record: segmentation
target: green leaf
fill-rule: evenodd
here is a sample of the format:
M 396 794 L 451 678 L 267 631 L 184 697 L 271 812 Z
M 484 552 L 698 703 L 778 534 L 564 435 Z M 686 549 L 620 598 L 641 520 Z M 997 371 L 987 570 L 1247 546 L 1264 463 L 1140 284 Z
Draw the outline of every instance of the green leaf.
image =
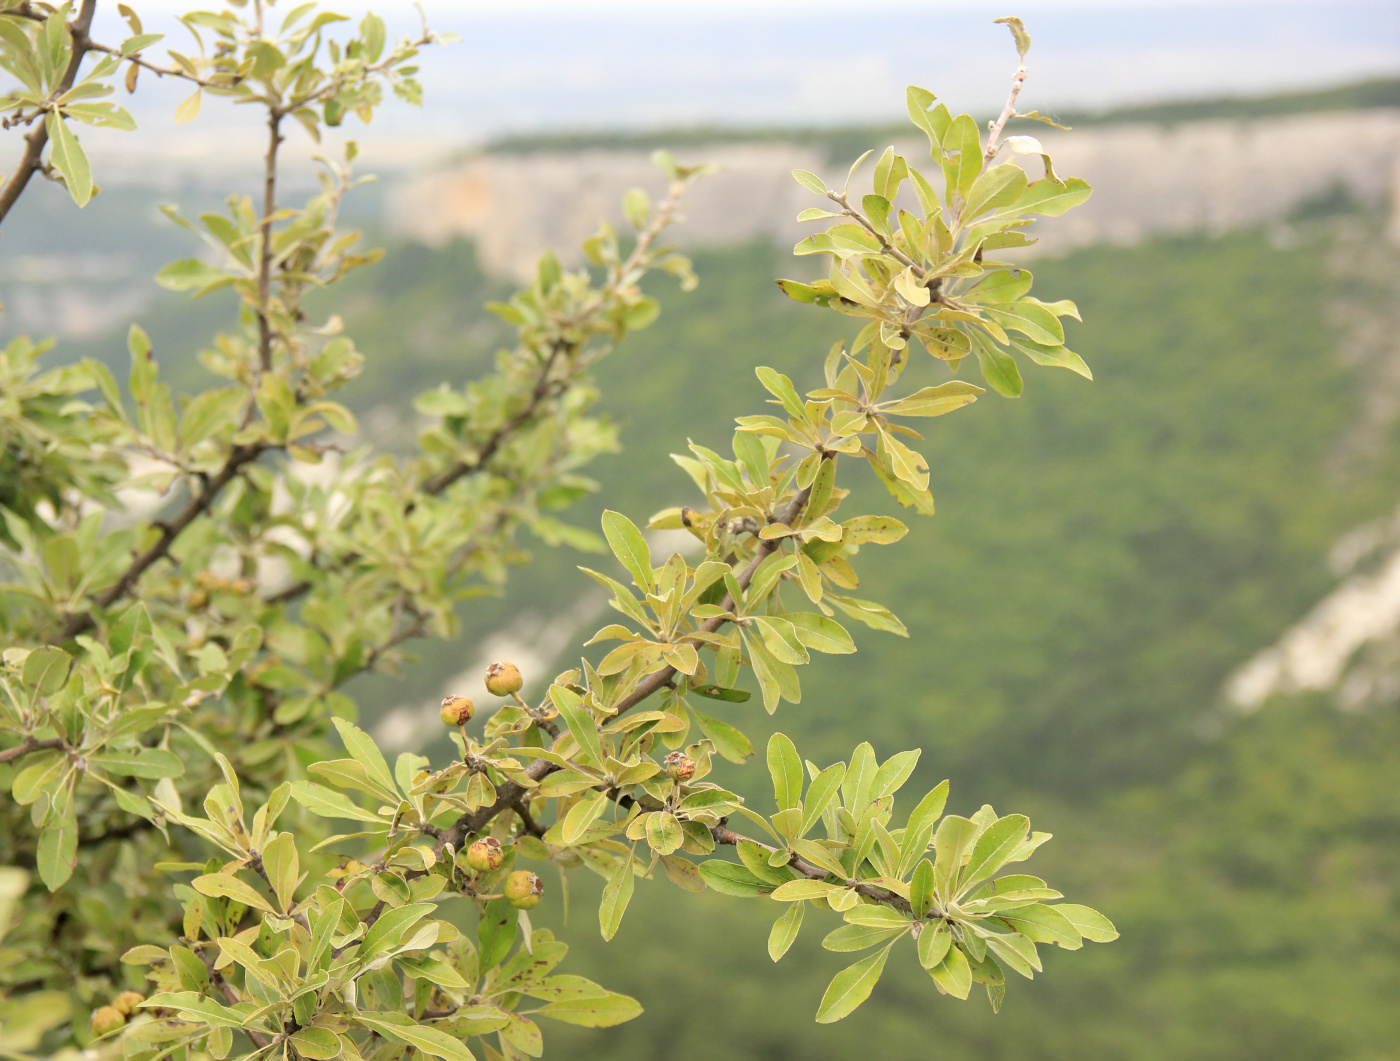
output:
M 772 898 L 777 901 L 798 903 L 809 900 L 824 898 L 832 893 L 843 889 L 844 885 L 828 883 L 809 879 L 788 880 L 772 892 Z
M 789 415 L 803 421 L 806 417 L 805 405 L 798 395 L 789 377 L 766 366 L 759 366 L 754 371 L 763 386 L 779 400 Z
M 875 774 L 872 784 L 872 795 L 876 798 L 893 794 L 901 788 L 911 775 L 919 760 L 921 753 L 917 748 L 897 753 L 881 764 Z
M 905 931 L 904 926 L 845 924 L 833 930 L 822 941 L 823 948 L 835 952 L 852 952 L 867 949 Z
M 915 918 L 922 919 L 928 914 L 934 896 L 933 879 L 933 865 L 926 859 L 920 859 L 910 882 L 910 902 Z
M 932 417 L 944 415 L 975 401 L 978 395 L 985 393 L 984 389 L 968 382 L 956 380 L 937 386 L 925 387 L 903 399 L 880 406 L 882 414 L 918 417 Z M 877 519 L 880 517 L 865 517 L 865 519 Z
M 751 698 L 751 693 L 747 690 L 728 688 L 712 684 L 692 687 L 690 691 L 705 698 L 728 702 L 735 702 L 739 703 L 746 702 Z
M 77 206 L 83 207 L 91 200 L 94 190 L 90 164 L 76 136 L 58 112 L 50 110 L 45 121 L 51 146 L 49 158 L 49 163 L 63 178 L 73 200 Z
M 792 175 L 796 181 L 808 189 L 820 195 L 824 196 L 829 192 L 823 181 L 813 173 L 802 169 L 793 169 Z
M 838 972 L 828 986 L 817 1011 L 816 1019 L 817 1023 L 831 1023 L 841 1019 L 853 1011 L 867 999 L 881 975 L 892 943 L 878 953 L 870 956 Z
M 787 613 L 784 617 L 796 630 L 797 639 L 806 647 L 827 654 L 850 654 L 857 650 L 849 633 L 835 621 L 817 613 Z
M 714 743 L 715 749 L 724 759 L 737 764 L 741 764 L 755 753 L 750 741 L 742 732 L 735 727 L 718 719 L 703 714 L 692 707 L 691 711 L 704 735 Z M 744 692 L 746 700 L 749 695 Z
M 1094 942 L 1105 943 L 1117 939 L 1119 934 L 1112 922 L 1102 914 L 1091 908 L 1077 904 L 1057 904 L 1051 908 L 1062 915 L 1087 939 Z
M 951 932 L 946 922 L 925 923 L 917 943 L 917 950 L 920 963 L 926 970 L 933 970 L 943 963 L 953 942 Z
M 972 981 L 971 969 L 966 957 L 958 947 L 954 946 L 948 950 L 941 964 L 929 970 L 930 975 L 943 990 L 954 997 L 965 1000 L 970 992 Z
M 351 723 L 336 716 L 332 720 L 351 756 L 364 767 L 367 776 L 378 784 L 388 793 L 397 795 L 398 790 L 386 760 L 379 748 L 368 734 Z
M 1014 929 L 1034 942 L 1054 943 L 1066 949 L 1074 950 L 1082 947 L 1082 934 L 1068 918 L 1056 907 L 1037 903 L 1010 910 L 1000 915 Z
M 156 279 L 161 286 L 173 291 L 201 290 L 209 288 L 213 285 L 224 285 L 232 282 L 232 278 L 221 269 L 196 259 L 185 259 L 169 264 L 157 272 Z
M 50 892 L 54 892 L 64 885 L 72 875 L 76 863 L 78 832 L 77 822 L 71 811 L 71 805 L 69 811 L 52 820 L 42 828 L 36 856 L 37 868 L 41 879 Z
M 589 756 L 593 765 L 601 765 L 604 759 L 597 727 L 582 698 L 566 686 L 552 685 L 549 691 L 550 698 L 564 718 L 571 734 L 583 753 Z
M 845 763 L 837 763 L 825 769 L 812 780 L 803 803 L 803 816 L 800 834 L 805 835 L 816 823 L 839 796 L 840 788 L 846 772 Z
M 279 903 L 284 911 L 290 909 L 295 888 L 299 878 L 299 857 L 294 838 L 290 833 L 283 832 L 264 846 L 261 853 L 264 869 L 270 879 Z
M 978 826 L 971 820 L 961 816 L 949 815 L 942 820 L 935 833 L 933 840 L 935 852 L 934 881 L 938 894 L 950 896 L 959 870 L 978 834 Z
M 683 839 L 683 832 L 679 821 L 668 809 L 651 814 L 647 822 L 647 840 L 649 845 L 657 854 L 664 855 L 670 854 L 680 847 Z
M 801 799 L 803 784 L 803 772 L 801 760 L 791 739 L 781 732 L 772 734 L 767 747 L 767 764 L 772 778 L 776 804 L 781 811 L 797 807 Z
M 1025 815 L 1013 814 L 1001 818 L 987 828 L 979 837 L 965 872 L 960 878 L 960 886 L 965 887 L 987 878 L 997 872 L 1023 843 L 1029 830 L 1029 820 Z
M 844 879 L 848 874 L 838 859 L 826 847 L 814 840 L 806 839 L 792 839 L 791 844 L 793 851 L 806 861 L 840 878 Z
M 474 1057 L 461 1041 L 446 1033 L 410 1022 L 400 1024 L 398 1020 L 407 1020 L 399 1013 L 368 1013 L 360 1011 L 348 1014 L 349 1018 L 367 1029 L 378 1032 L 387 1039 L 414 1047 L 423 1052 L 448 1061 L 475 1061 Z
M 907 915 L 886 905 L 862 903 L 845 911 L 844 916 L 847 923 L 878 927 L 892 927 L 901 929 L 908 928 L 912 922 Z
M 194 93 L 179 104 L 174 112 L 174 120 L 176 124 L 184 124 L 193 120 L 200 113 L 202 98 L 202 89 L 197 89 Z
M 357 806 L 346 795 L 313 782 L 305 781 L 291 782 L 291 796 L 301 805 L 318 816 L 353 820 L 388 826 L 386 822 L 376 815 Z
M 108 773 L 145 779 L 178 778 L 184 775 L 184 766 L 180 759 L 171 752 L 153 748 L 141 748 L 128 751 L 113 751 L 94 754 L 88 758 L 91 763 Z
M 772 961 L 777 962 L 784 956 L 798 935 L 806 907 L 804 903 L 794 903 L 777 919 L 771 929 L 768 944 L 768 952 Z
M 1017 17 L 1002 17 L 994 20 L 994 23 L 1007 25 L 1013 36 L 1020 57 L 1024 58 L 1031 45 L 1031 37 L 1025 28 L 1022 20 Z
M 642 1013 L 642 1007 L 636 1000 L 628 996 L 611 992 L 600 998 L 563 1000 L 549 1004 L 536 1011 L 534 1015 L 543 1016 L 566 1023 L 587 1027 L 599 1028 L 610 1027 L 633 1019 Z
M 991 388 L 1006 397 L 1018 397 L 1022 392 L 1024 385 L 1014 358 L 979 331 L 974 333 L 973 346 L 983 377 Z
M 62 649 L 51 646 L 43 646 L 30 652 L 25 658 L 22 670 L 22 683 L 36 696 L 50 696 L 59 691 L 67 681 L 71 657 Z
M 1058 216 L 1087 200 L 1092 193 L 1092 189 L 1083 179 L 1071 178 L 1062 182 L 1047 177 L 1032 183 L 1010 204 L 998 211 L 997 217 L 1010 217 L 1033 213 L 1049 216 Z
M 642 533 L 629 519 L 620 513 L 609 510 L 604 512 L 602 519 L 603 532 L 611 549 L 626 570 L 632 575 L 637 586 L 648 592 L 655 592 L 656 585 L 651 565 L 649 549 Z
M 829 594 L 824 598 L 851 617 L 874 629 L 896 634 L 905 637 L 909 636 L 905 625 L 887 608 L 874 602 Z
M 1042 966 L 1033 942 L 1018 933 L 1004 934 L 991 933 L 986 936 L 987 947 L 995 956 L 1000 964 L 1007 965 L 1026 978 L 1033 979 L 1033 971 L 1041 971 Z
M 204 895 L 212 897 L 226 897 L 243 904 L 269 913 L 276 913 L 266 899 L 247 883 L 229 873 L 210 873 L 196 878 L 190 883 L 194 889 Z
M 1052 347 L 1063 344 L 1065 337 L 1062 324 L 1054 314 L 1034 299 L 1025 298 L 1009 305 L 983 308 L 985 315 L 1006 330 L 1020 332 L 1033 342 Z
M 334 1033 L 324 1028 L 310 1026 L 301 1028 L 290 1035 L 290 1041 L 301 1056 L 319 1061 L 326 1061 L 339 1055 L 342 1049 L 340 1041 Z
M 760 879 L 745 867 L 722 859 L 711 859 L 699 864 L 700 875 L 710 889 L 720 893 L 737 897 L 751 898 L 767 895 L 773 892 L 775 886 Z
M 604 940 L 610 941 L 616 933 L 635 889 L 635 877 L 632 867 L 632 857 L 628 855 L 619 859 L 613 873 L 604 888 L 599 910 L 600 931 Z
M 1035 343 L 1027 339 L 1013 339 L 1012 344 L 1013 348 L 1024 354 L 1034 362 L 1045 367 L 1059 367 L 1067 369 L 1092 381 L 1092 372 L 1080 356 L 1062 345 L 1051 346 Z
M 480 964 L 482 970 L 490 969 L 504 960 L 514 943 L 517 933 L 519 911 L 506 900 L 502 898 L 491 900 L 487 905 L 485 911 L 478 924 L 478 933 Z
M 606 794 L 600 791 L 590 791 L 583 794 L 566 813 L 560 827 L 560 836 L 565 844 L 575 844 L 603 812 L 609 803 Z

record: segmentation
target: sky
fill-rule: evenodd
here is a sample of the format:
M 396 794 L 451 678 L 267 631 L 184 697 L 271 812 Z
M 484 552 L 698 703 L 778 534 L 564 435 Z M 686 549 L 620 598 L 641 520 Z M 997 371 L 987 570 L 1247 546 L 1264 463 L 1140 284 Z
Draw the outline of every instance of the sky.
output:
M 424 109 L 390 105 L 365 138 L 407 166 L 498 136 L 535 132 L 694 126 L 834 125 L 897 119 L 906 83 L 923 84 L 956 107 L 982 113 L 999 107 L 1016 60 L 1007 30 L 991 20 L 1008 12 L 1023 16 L 1034 38 L 1023 107 L 1052 110 L 1109 108 L 1133 103 L 1323 86 L 1400 72 L 1400 4 L 1370 0 L 936 0 L 842 0 L 424 0 L 432 28 L 460 34 L 461 42 L 423 53 Z M 168 82 L 143 85 L 133 107 L 152 145 L 181 144 L 189 155 L 211 160 L 255 133 L 251 114 L 230 124 L 227 105 L 212 101 L 194 124 L 177 129 L 169 117 L 184 92 Z M 199 1 L 137 3 L 151 29 L 172 29 L 172 43 L 185 34 L 168 16 Z M 406 0 L 389 0 L 374 6 L 401 33 L 415 30 L 418 15 Z M 131 156 L 132 147 L 109 132 L 93 148 Z M 122 35 L 109 2 L 97 28 L 114 39 Z M 365 9 L 358 1 L 337 8 L 349 12 Z

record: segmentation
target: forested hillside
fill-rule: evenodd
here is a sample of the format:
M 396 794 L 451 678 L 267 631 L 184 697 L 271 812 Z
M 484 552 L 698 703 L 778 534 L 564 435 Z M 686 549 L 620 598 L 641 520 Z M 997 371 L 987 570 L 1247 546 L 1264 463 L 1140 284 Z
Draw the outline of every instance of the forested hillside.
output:
M 1030 865 L 1115 919 L 1123 940 L 1056 965 L 1052 976 L 1014 992 L 1000 1015 L 938 997 L 931 985 L 883 984 L 867 1006 L 839 1026 L 814 1026 L 809 1017 L 836 961 L 817 947 L 823 929 L 811 926 L 776 970 L 760 946 L 771 912 L 733 899 L 680 892 L 664 882 L 640 891 L 615 943 L 582 945 L 578 971 L 647 1000 L 643 1018 L 605 1033 L 553 1034 L 556 1048 L 577 1059 L 829 1058 L 872 1053 L 884 1058 L 1364 1061 L 1390 1056 L 1399 1037 L 1400 728 L 1392 708 L 1345 716 L 1324 699 L 1274 702 L 1247 719 L 1225 711 L 1220 689 L 1232 670 L 1276 637 L 1330 587 L 1326 550 L 1345 530 L 1394 507 L 1398 455 L 1383 424 L 1382 444 L 1337 456 L 1379 374 L 1353 356 L 1338 304 L 1382 297 L 1354 280 L 1357 241 L 1376 242 L 1383 219 L 1325 203 L 1280 230 L 1088 250 L 1035 267 L 1046 298 L 1074 297 L 1086 318 L 1069 339 L 1095 370 L 1095 382 L 1042 369 L 1016 402 L 987 395 L 977 415 L 931 420 L 925 444 L 939 516 L 915 527 L 898 560 L 869 561 L 871 596 L 890 601 L 910 630 L 910 644 L 865 630 L 858 655 L 815 670 L 804 704 L 780 712 L 781 726 L 823 764 L 870 735 L 881 754 L 922 746 L 919 783 L 951 777 L 955 812 L 1015 802 L 1057 836 Z M 591 470 L 602 489 L 564 516 L 592 528 L 604 504 L 636 518 L 688 499 L 689 481 L 666 457 L 689 438 L 716 447 L 763 395 L 755 380 L 726 392 L 708 365 L 767 362 L 810 385 L 836 332 L 829 317 L 786 301 L 771 280 L 796 268 L 784 250 L 751 245 L 699 257 L 696 293 L 663 292 L 663 317 L 599 371 L 601 403 L 620 423 L 627 456 L 601 459 Z M 412 393 L 444 377 L 456 381 L 482 370 L 498 332 L 478 304 L 495 292 L 463 246 L 391 249 L 390 265 L 363 272 L 339 309 L 371 361 L 349 396 L 371 431 L 407 430 Z M 403 681 L 362 688 L 362 703 L 431 703 L 487 638 L 574 602 L 588 590 L 576 553 L 529 542 L 537 563 L 514 575 L 504 596 L 469 603 L 460 642 L 430 648 Z M 161 301 L 144 318 L 163 358 L 194 374 L 198 335 L 225 307 L 212 298 L 192 307 Z M 718 706 L 765 738 L 770 722 L 755 703 Z M 124 360 L 111 334 L 60 350 Z M 636 965 L 614 970 L 610 947 L 638 948 Z M 559 888 L 552 887 L 541 920 L 564 918 Z M 590 893 L 568 915 L 591 925 Z M 929 362 L 916 370 L 936 382 L 945 369 Z

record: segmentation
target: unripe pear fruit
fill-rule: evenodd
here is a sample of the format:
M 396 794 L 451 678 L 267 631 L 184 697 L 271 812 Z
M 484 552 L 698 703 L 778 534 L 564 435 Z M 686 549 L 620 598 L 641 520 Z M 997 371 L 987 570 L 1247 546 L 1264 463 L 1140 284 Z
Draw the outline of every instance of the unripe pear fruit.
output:
M 485 682 L 486 687 L 491 694 L 497 696 L 509 696 L 519 691 L 523 685 L 523 680 L 520 672 L 514 664 L 509 662 L 495 662 L 489 666 L 486 673 Z
M 507 878 L 503 888 L 503 894 L 514 907 L 527 910 L 532 909 L 538 905 L 544 889 L 543 881 L 530 871 L 513 871 Z
M 132 1015 L 144 1000 L 144 996 L 134 991 L 126 991 L 119 994 L 113 999 L 111 1006 L 124 1016 L 128 1017 Z
M 468 697 L 457 695 L 449 695 L 443 699 L 441 703 L 440 718 L 444 725 L 450 727 L 459 727 L 470 721 L 474 714 L 474 704 Z
M 667 755 L 664 761 L 667 774 L 675 781 L 683 782 L 692 778 L 696 771 L 696 761 L 678 750 Z
M 91 1018 L 90 1029 L 93 1035 L 98 1037 L 105 1036 L 123 1027 L 126 1023 L 126 1019 L 123 1013 L 112 1005 L 100 1007 L 94 1011 Z
M 485 837 L 470 844 L 467 849 L 466 858 L 472 869 L 478 872 L 490 872 L 498 869 L 503 865 L 505 858 L 501 843 L 496 837 Z

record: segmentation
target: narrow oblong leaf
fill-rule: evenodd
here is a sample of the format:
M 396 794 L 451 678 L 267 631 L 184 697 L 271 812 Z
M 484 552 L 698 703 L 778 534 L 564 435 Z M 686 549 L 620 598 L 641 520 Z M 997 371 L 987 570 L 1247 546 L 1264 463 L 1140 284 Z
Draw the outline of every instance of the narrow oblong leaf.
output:
M 767 764 L 773 781 L 775 800 L 780 810 L 794 809 L 802 798 L 803 774 L 801 760 L 791 739 L 780 732 L 772 735 L 767 746 Z
M 1119 937 L 1117 929 L 1107 917 L 1089 907 L 1077 904 L 1057 904 L 1051 908 L 1062 915 L 1088 940 L 1101 943 L 1111 942 Z
M 642 533 L 625 515 L 608 509 L 602 516 L 602 525 L 604 534 L 613 553 L 631 575 L 638 587 L 648 592 L 655 592 L 656 585 L 651 565 L 649 549 Z
M 920 963 L 927 970 L 932 970 L 942 964 L 947 956 L 952 943 L 952 935 L 946 923 L 941 922 L 936 924 L 925 924 L 917 942 L 917 950 Z
M 620 926 L 621 920 L 633 894 L 635 883 L 631 857 L 627 856 L 618 860 L 617 866 L 604 889 L 599 909 L 600 930 L 604 940 L 611 940 Z
M 947 952 L 941 964 L 929 970 L 930 975 L 942 990 L 955 997 L 966 1000 L 970 991 L 972 982 L 971 968 L 966 956 L 959 947 L 953 946 Z
M 818 1008 L 816 1019 L 817 1023 L 831 1023 L 841 1019 L 853 1011 L 867 999 L 881 975 L 892 943 L 876 954 L 870 956 L 838 972 L 829 984 Z
M 782 958 L 798 935 L 806 907 L 804 903 L 794 903 L 776 920 L 771 930 L 768 945 L 768 952 L 772 961 L 777 962 Z

